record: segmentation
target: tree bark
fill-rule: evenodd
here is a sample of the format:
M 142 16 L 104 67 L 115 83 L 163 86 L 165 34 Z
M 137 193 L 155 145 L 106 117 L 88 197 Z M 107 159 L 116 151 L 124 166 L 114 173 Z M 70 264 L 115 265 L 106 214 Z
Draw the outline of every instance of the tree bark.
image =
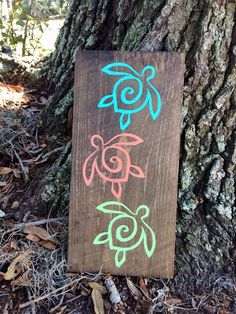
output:
M 182 127 L 178 212 L 176 261 L 176 273 L 173 283 L 176 290 L 187 294 L 205 289 L 220 276 L 232 276 L 233 264 L 236 260 L 235 247 L 235 191 L 236 135 L 235 131 L 236 119 L 236 67 L 235 63 L 236 51 L 236 28 L 235 24 L 236 6 L 234 1 L 226 0 L 152 0 L 117 0 L 113 1 L 103 0 L 73 0 L 71 6 L 60 34 L 55 49 L 41 73 L 50 83 L 51 98 L 43 116 L 44 125 L 48 132 L 65 133 L 67 127 L 68 113 L 73 104 L 73 89 L 75 53 L 77 49 L 168 51 L 180 51 L 186 53 L 186 64 L 184 94 L 182 109 Z M 56 208 L 60 205 L 65 208 L 68 203 L 70 175 L 70 143 L 68 143 L 63 154 L 54 165 L 49 173 L 42 197 L 44 201 Z

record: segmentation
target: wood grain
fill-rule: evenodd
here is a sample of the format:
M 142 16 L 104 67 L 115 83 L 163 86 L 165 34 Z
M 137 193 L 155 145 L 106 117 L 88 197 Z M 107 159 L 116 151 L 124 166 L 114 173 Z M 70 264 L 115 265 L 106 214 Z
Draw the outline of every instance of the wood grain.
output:
M 75 76 L 75 99 L 73 117 L 73 137 L 72 170 L 70 208 L 68 263 L 71 271 L 90 272 L 98 272 L 102 266 L 102 271 L 114 274 L 152 276 L 157 277 L 172 278 L 174 261 L 178 174 L 180 135 L 180 111 L 182 99 L 184 63 L 184 55 L 179 53 L 153 52 L 116 52 L 86 51 L 88 52 L 77 52 Z M 146 221 L 155 232 L 157 241 L 154 253 L 149 259 L 145 253 L 142 245 L 127 254 L 127 260 L 121 267 L 117 268 L 114 263 L 114 251 L 109 250 L 108 244 L 94 246 L 93 241 L 96 235 L 106 230 L 112 215 L 106 215 L 95 209 L 100 204 L 107 201 L 116 200 L 111 192 L 111 185 L 95 175 L 92 183 L 88 187 L 84 182 L 82 174 L 82 168 L 86 159 L 93 151 L 90 141 L 92 135 L 99 134 L 107 142 L 116 135 L 122 133 L 119 126 L 119 113 L 115 113 L 112 107 L 104 108 L 97 108 L 100 99 L 106 94 L 110 94 L 117 79 L 101 72 L 102 67 L 113 62 L 123 62 L 127 63 L 140 73 L 145 66 L 150 65 L 155 67 L 157 75 L 151 82 L 159 91 L 162 99 L 162 110 L 156 121 L 152 120 L 148 107 L 139 112 L 134 114 L 130 126 L 123 132 L 135 134 L 143 139 L 143 143 L 128 148 L 132 163 L 139 166 L 145 174 L 145 178 L 138 178 L 130 176 L 128 181 L 122 184 L 122 194 L 118 201 L 135 210 L 139 205 L 144 204 L 150 208 L 150 214 Z

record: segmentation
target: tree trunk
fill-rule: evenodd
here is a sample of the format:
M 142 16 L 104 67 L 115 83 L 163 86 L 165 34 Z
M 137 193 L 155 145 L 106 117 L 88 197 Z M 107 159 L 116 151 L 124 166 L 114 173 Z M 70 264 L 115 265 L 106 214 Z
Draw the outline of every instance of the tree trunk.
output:
M 77 49 L 168 51 L 180 51 L 186 53 L 186 64 L 184 94 L 182 109 L 182 131 L 179 188 L 176 260 L 176 274 L 172 285 L 183 294 L 204 290 L 220 276 L 232 276 L 234 263 L 236 258 L 235 249 L 235 193 L 236 135 L 235 131 L 236 113 L 236 68 L 235 64 L 236 50 L 235 2 L 228 0 L 161 0 L 157 1 L 129 0 L 114 1 L 104 0 L 73 0 L 64 25 L 60 33 L 55 49 L 44 68 L 42 74 L 50 83 L 51 98 L 48 106 L 43 114 L 43 120 L 46 130 L 56 135 L 68 132 L 68 113 L 73 104 L 73 86 L 75 53 Z M 43 200 L 55 208 L 68 206 L 70 174 L 70 143 L 68 143 L 63 154 L 53 166 L 47 178 L 47 184 L 42 194 Z M 224 277 L 223 281 L 229 280 Z

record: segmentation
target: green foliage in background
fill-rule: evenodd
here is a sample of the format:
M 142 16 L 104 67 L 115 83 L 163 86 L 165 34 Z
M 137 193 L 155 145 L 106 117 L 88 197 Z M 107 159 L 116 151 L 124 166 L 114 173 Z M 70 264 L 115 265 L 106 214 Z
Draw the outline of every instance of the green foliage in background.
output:
M 5 0 L 0 0 L 0 45 L 9 47 L 14 50 L 18 47 L 20 47 L 22 56 L 29 55 L 34 55 L 36 50 L 41 50 L 42 55 L 44 51 L 40 41 L 43 34 L 48 25 L 49 21 L 55 19 L 59 18 L 63 19 L 68 6 L 68 0 L 11 0 L 13 1 Z

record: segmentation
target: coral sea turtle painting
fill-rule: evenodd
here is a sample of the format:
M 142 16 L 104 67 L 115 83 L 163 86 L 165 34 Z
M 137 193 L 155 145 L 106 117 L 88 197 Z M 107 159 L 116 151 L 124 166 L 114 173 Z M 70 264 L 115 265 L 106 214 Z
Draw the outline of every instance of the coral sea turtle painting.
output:
M 114 201 L 108 201 L 97 206 L 97 210 L 109 215 L 109 216 L 113 215 L 114 216 L 110 221 L 108 225 L 107 230 L 101 233 L 96 236 L 93 242 L 94 245 L 98 245 L 107 244 L 110 250 L 116 251 L 115 256 L 115 264 L 118 268 L 122 266 L 126 261 L 127 253 L 134 250 L 139 246 L 143 245 L 146 255 L 150 258 L 153 254 L 155 250 L 156 244 L 156 239 L 155 234 L 151 227 L 147 224 L 145 220 L 149 215 L 149 208 L 145 205 L 140 205 L 134 212 L 122 203 Z
M 162 103 L 160 94 L 156 88 L 149 82 L 154 79 L 156 75 L 156 71 L 154 67 L 149 65 L 144 67 L 140 74 L 134 68 L 127 64 L 122 62 L 116 62 L 107 65 L 100 70 L 110 76 L 116 76 L 121 77 L 116 82 L 113 87 L 112 93 L 102 97 L 98 104 L 98 108 L 104 108 L 112 106 L 115 113 L 119 113 L 120 115 L 119 121 L 120 129 L 123 131 L 127 129 L 131 122 L 131 116 L 141 111 L 146 107 L 148 107 L 151 116 L 153 120 L 156 120 L 161 111 Z
M 107 142 L 104 142 L 104 140 L 101 136 L 96 134 L 91 137 L 91 146 L 95 149 L 86 159 L 83 165 L 82 174 L 83 172 L 83 178 L 87 186 L 91 184 L 96 173 L 102 180 L 111 184 L 111 191 L 113 195 L 117 198 L 121 198 L 122 188 L 122 183 L 127 182 L 130 176 L 138 178 L 145 178 L 144 174 L 142 170 L 139 166 L 133 164 L 131 158 L 129 151 L 131 147 L 142 143 L 143 141 L 139 136 L 129 133 L 124 133 L 116 135 Z

